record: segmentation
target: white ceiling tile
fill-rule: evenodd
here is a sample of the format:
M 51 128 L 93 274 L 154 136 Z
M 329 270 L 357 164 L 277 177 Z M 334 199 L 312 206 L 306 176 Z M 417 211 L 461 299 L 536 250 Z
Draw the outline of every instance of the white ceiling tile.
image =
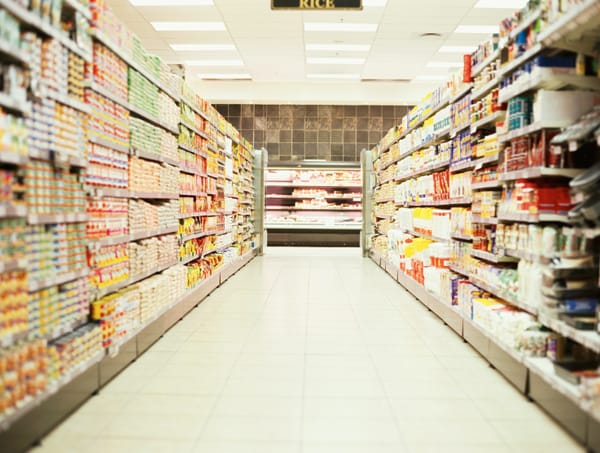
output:
M 446 73 L 444 69 L 426 69 L 427 62 L 460 61 L 461 55 L 439 54 L 441 45 L 476 45 L 482 40 L 482 35 L 465 35 L 453 34 L 458 25 L 474 25 L 497 24 L 508 15 L 506 10 L 472 9 L 477 0 L 420 0 L 416 2 L 405 0 L 388 0 L 386 8 L 366 8 L 362 11 L 270 11 L 270 0 L 214 0 L 215 5 L 206 7 L 133 7 L 128 0 L 106 0 L 116 13 L 141 39 L 147 49 L 169 62 L 180 62 L 186 59 L 226 59 L 241 58 L 245 65 L 240 68 L 193 68 L 188 73 L 215 72 L 249 72 L 253 78 L 252 82 L 204 82 L 197 84 L 217 99 L 229 96 L 239 96 L 237 100 L 270 99 L 274 102 L 312 98 L 311 103 L 334 99 L 346 103 L 361 98 L 361 102 L 394 102 L 384 96 L 385 88 L 398 93 L 397 102 L 415 102 L 438 83 L 412 83 L 408 84 L 366 83 L 349 81 L 324 83 L 319 80 L 306 80 L 307 72 L 327 73 L 331 72 L 360 73 L 365 78 L 410 78 L 416 75 Z M 372 46 L 368 52 L 343 52 L 338 56 L 367 58 L 364 65 L 341 66 L 337 65 L 306 65 L 306 57 L 334 57 L 336 52 L 306 52 L 305 43 L 366 44 Z M 226 32 L 155 32 L 149 21 L 192 21 L 225 22 Z M 303 24 L 307 22 L 341 22 L 349 23 L 379 23 L 377 33 L 305 32 Z M 173 52 L 169 43 L 235 44 L 237 50 L 224 52 Z M 424 39 L 419 35 L 433 32 L 442 33 L 441 39 Z

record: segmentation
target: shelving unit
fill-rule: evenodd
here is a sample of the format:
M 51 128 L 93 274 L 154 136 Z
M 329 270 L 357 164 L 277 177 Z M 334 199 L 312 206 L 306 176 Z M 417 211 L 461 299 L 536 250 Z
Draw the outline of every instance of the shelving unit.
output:
M 552 256 L 515 249 L 517 242 L 510 242 L 516 231 L 529 231 L 528 238 L 549 227 L 558 232 L 574 229 L 568 222 L 569 206 L 537 210 L 534 204 L 522 209 L 512 193 L 523 185 L 533 192 L 544 180 L 561 189 L 590 165 L 574 165 L 582 168 L 557 168 L 534 159 L 516 166 L 515 148 L 525 149 L 530 138 L 529 150 L 535 149 L 535 138 L 570 125 L 577 119 L 544 118 L 516 128 L 510 121 L 510 103 L 513 98 L 541 90 L 600 90 L 598 79 L 594 75 L 579 76 L 557 69 L 536 67 L 534 58 L 539 55 L 556 55 L 556 50 L 568 50 L 594 57 L 600 7 L 597 1 L 585 0 L 547 23 L 547 13 L 538 9 L 514 17 L 515 24 L 491 51 L 482 51 L 488 56 L 469 72 L 475 78 L 494 65 L 475 85 L 453 86 L 451 95 L 445 85 L 429 95 L 404 118 L 401 125 L 389 133 L 373 151 L 375 181 L 372 199 L 374 232 L 370 242 L 370 258 L 454 329 L 516 387 L 535 401 L 592 451 L 600 451 L 600 436 L 594 434 L 600 424 L 597 410 L 599 395 L 594 399 L 556 374 L 552 361 L 545 357 L 531 357 L 509 341 L 510 335 L 492 335 L 492 328 L 476 318 L 478 298 L 530 318 L 532 322 L 596 353 L 600 353 L 600 332 L 577 329 L 546 312 L 542 297 L 532 297 L 536 288 L 520 286 L 530 265 L 539 274 L 554 258 L 569 258 L 559 252 Z M 416 151 L 434 158 L 445 150 L 439 142 L 418 140 L 431 135 L 431 123 L 425 121 L 442 110 L 429 114 L 439 99 L 447 99 L 453 114 L 464 107 L 470 89 L 471 120 L 452 118 L 450 137 L 463 138 L 465 127 L 470 124 L 471 155 L 466 157 L 462 149 L 458 158 L 451 154 L 449 170 L 452 177 L 471 179 L 470 194 L 464 197 L 465 204 L 451 208 L 450 217 L 459 216 L 451 229 L 451 240 L 444 240 L 438 235 L 421 234 L 412 227 L 418 220 L 420 228 L 429 229 L 428 220 L 433 226 L 432 213 L 425 215 L 427 207 L 435 207 L 438 216 L 447 215 L 444 202 L 431 202 L 419 195 L 410 202 L 402 202 L 410 188 L 398 186 L 406 181 L 418 185 L 416 180 L 436 165 L 419 155 L 419 165 L 410 167 L 402 162 Z M 528 34 L 527 47 L 511 61 L 507 47 L 522 34 Z M 442 294 L 449 294 L 447 303 L 432 303 L 441 281 L 464 286 L 460 292 L 454 286 L 440 289 Z M 597 228 L 583 229 L 588 240 L 597 236 Z M 440 115 L 434 117 L 434 129 L 439 128 L 445 119 Z M 436 254 L 446 254 L 448 246 L 451 258 L 447 264 Z M 530 69 L 516 73 L 531 61 Z M 591 143 L 586 142 L 587 151 L 593 153 Z M 437 145 L 433 152 L 424 148 Z M 418 217 L 413 208 L 421 208 Z M 391 180 L 390 174 L 402 175 Z M 457 76 L 449 84 L 457 84 Z
M 362 225 L 362 190 L 360 170 L 353 166 L 331 164 L 327 166 L 295 166 L 282 164 L 267 169 L 265 181 L 266 192 L 265 199 L 266 226 L 269 245 L 343 245 L 358 246 Z
M 60 24 L 45 20 L 13 0 L 0 0 L 0 8 L 20 22 L 21 30 L 33 32 L 39 39 L 68 53 L 68 67 L 56 69 L 68 80 L 69 91 L 59 91 L 50 80 L 27 80 L 26 86 L 36 90 L 26 95 L 0 93 L 0 107 L 16 118 L 21 118 L 25 132 L 34 134 L 36 122 L 46 120 L 33 114 L 35 102 L 50 106 L 47 120 L 56 132 L 45 147 L 30 139 L 25 153 L 2 149 L 0 166 L 23 176 L 26 197 L 0 204 L 0 222 L 13 222 L 14 242 L 29 240 L 23 252 L 7 253 L 0 261 L 0 274 L 15 272 L 27 296 L 23 328 L 18 331 L 0 331 L 0 356 L 35 345 L 55 375 L 44 369 L 46 386 L 30 391 L 13 407 L 0 411 L 0 445 L 9 452 L 26 450 L 142 353 L 170 327 L 254 257 L 258 245 L 254 231 L 254 148 L 207 102 L 200 98 L 164 65 L 150 69 L 142 49 L 119 48 L 114 30 L 100 28 L 119 23 L 108 9 L 102 13 L 112 16 L 106 22 L 94 23 L 89 7 L 76 0 L 65 0 L 56 18 L 82 28 L 77 33 L 91 38 L 72 40 Z M 32 70 L 26 76 L 33 77 L 42 61 L 0 40 L 2 63 Z M 201 250 L 189 267 L 179 263 L 179 249 L 189 241 L 200 241 Z M 75 365 L 55 346 L 89 334 L 89 342 L 68 345 L 81 362 Z M 92 305 L 114 304 L 115 315 L 95 317 Z M 196 208 L 192 214 L 178 215 L 189 197 Z M 180 132 L 185 126 L 198 138 L 188 143 Z M 44 178 L 44 191 L 34 189 L 40 185 L 36 178 L 45 172 L 53 177 Z M 68 111 L 69 115 L 54 113 L 55 104 Z M 142 307 L 140 294 L 147 292 L 149 300 Z M 182 107 L 184 103 L 193 109 L 194 119 Z M 150 96 L 138 96 L 143 89 L 154 93 Z M 50 184 L 60 180 L 60 191 Z M 139 261 L 139 252 L 151 263 Z M 64 192 L 65 200 L 53 200 Z M 50 270 L 45 263 L 57 263 Z M 50 192 L 53 198 L 39 195 Z

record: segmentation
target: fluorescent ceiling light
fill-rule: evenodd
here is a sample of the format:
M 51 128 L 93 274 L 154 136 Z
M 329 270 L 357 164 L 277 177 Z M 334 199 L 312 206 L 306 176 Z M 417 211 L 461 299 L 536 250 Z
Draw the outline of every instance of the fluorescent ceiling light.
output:
M 321 74 L 316 73 L 314 74 L 307 74 L 306 77 L 310 79 L 350 79 L 357 80 L 361 78 L 360 74 L 335 73 Z
M 211 60 L 207 59 L 205 60 L 188 60 L 184 62 L 185 65 L 190 66 L 243 66 L 244 64 L 242 60 L 238 59 L 217 59 Z
M 170 44 L 170 46 L 173 50 L 178 52 L 195 51 L 235 51 L 236 49 L 235 45 L 231 44 Z
M 363 7 L 385 7 L 387 3 L 387 0 L 363 0 L 362 5 L 363 3 Z
M 461 67 L 463 66 L 463 62 L 430 62 L 425 66 L 428 68 L 456 68 Z
M 235 80 L 246 80 L 252 78 L 250 74 L 244 73 L 204 73 L 196 75 L 202 79 L 214 79 Z
M 499 9 L 508 9 L 512 10 L 524 8 L 527 4 L 529 0 L 479 0 L 474 6 L 474 8 Z
M 445 45 L 447 46 L 442 46 L 439 50 L 440 53 L 452 53 L 469 54 L 473 52 L 477 49 L 477 46 L 473 45 L 474 46 L 461 46 Z
M 368 44 L 306 44 L 306 51 L 345 51 L 366 52 L 370 50 L 371 46 Z
M 151 22 L 151 25 L 158 31 L 225 31 L 226 29 L 224 22 Z
M 493 34 L 499 32 L 499 25 L 459 25 L 455 31 L 455 33 L 474 34 Z
M 336 64 L 345 65 L 360 65 L 365 63 L 365 58 L 351 58 L 329 57 L 322 57 L 324 58 L 316 57 L 307 57 L 307 64 L 327 64 L 338 65 Z
M 449 77 L 446 75 L 433 75 L 430 74 L 426 75 L 420 75 L 415 77 L 414 80 L 417 81 L 443 81 L 447 79 Z
M 361 32 L 372 33 L 377 32 L 378 24 L 363 23 L 323 22 L 308 22 L 304 24 L 304 31 L 311 31 L 334 32 Z
M 214 4 L 213 0 L 129 0 L 132 5 L 137 6 L 213 6 Z

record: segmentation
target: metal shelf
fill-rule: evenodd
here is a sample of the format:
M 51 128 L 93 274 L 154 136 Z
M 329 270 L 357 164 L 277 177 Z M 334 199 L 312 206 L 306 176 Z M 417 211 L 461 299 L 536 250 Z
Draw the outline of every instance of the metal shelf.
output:
M 179 167 L 179 162 L 169 158 L 162 156 L 158 154 L 134 148 L 132 148 L 133 155 L 143 159 L 151 161 L 161 163 L 165 163 L 174 166 Z
M 594 54 L 597 40 L 594 31 L 597 31 L 600 20 L 600 4 L 595 0 L 587 0 L 579 5 L 572 7 L 559 19 L 555 23 L 551 24 L 538 35 L 537 40 L 545 46 L 578 52 L 583 52 L 590 55 Z
M 203 157 L 208 159 L 209 156 L 203 151 L 202 150 L 198 150 L 191 146 L 186 144 L 178 143 L 178 147 L 184 150 L 189 152 Z
M 0 273 L 9 272 L 19 270 L 25 270 L 27 267 L 27 258 L 21 258 L 19 259 L 12 259 L 8 260 L 0 261 Z
M 472 67 L 472 77 L 474 78 L 478 75 L 488 66 L 494 61 L 500 58 L 500 54 L 501 50 L 502 49 L 498 48 L 480 64 L 474 67 Z
M 477 89 L 473 91 L 472 96 L 472 101 L 476 101 L 481 99 L 499 85 L 500 81 L 500 78 L 496 77 L 495 78 L 486 83 Z
M 61 378 L 54 382 L 50 382 L 44 390 L 34 397 L 30 397 L 20 403 L 18 408 L 0 418 L 0 431 L 5 431 L 9 429 L 12 424 L 34 408 L 39 406 L 64 387 L 93 366 L 101 361 L 106 356 L 106 352 L 102 350 L 85 362 L 78 365 Z
M 552 214 L 540 214 L 518 213 L 504 213 L 498 215 L 498 220 L 502 221 L 511 222 L 536 223 L 544 222 L 551 223 L 555 222 L 558 223 L 568 223 L 568 215 Z
M 497 180 L 492 180 L 494 181 L 488 181 L 477 183 L 472 183 L 471 187 L 473 191 L 479 190 L 492 189 L 498 188 L 502 187 L 502 186 L 501 182 Z
M 429 164 L 424 167 L 420 169 L 413 170 L 409 175 L 404 175 L 400 177 L 395 177 L 393 181 L 400 182 L 415 178 L 419 176 L 434 172 L 438 170 L 442 170 L 446 168 L 450 165 L 450 161 L 449 160 L 442 162 L 436 162 Z
M 506 111 L 497 111 L 471 124 L 471 133 L 474 134 L 478 129 L 495 123 L 506 116 Z
M 474 169 L 477 170 L 483 168 L 484 166 L 498 163 L 499 159 L 499 155 L 497 154 L 495 155 L 478 158 L 474 161 Z
M 509 35 L 509 39 L 513 40 L 523 31 L 524 31 L 532 25 L 534 24 L 534 22 L 540 18 L 542 14 L 542 9 L 538 8 L 521 21 L 514 29 L 510 31 Z
M 186 99 L 182 97 L 181 102 L 188 106 L 191 109 L 205 120 L 210 123 L 213 127 L 217 128 L 217 125 L 210 119 L 206 113 L 196 106 L 195 106 L 193 102 Z
M 513 71 L 521 66 L 526 62 L 534 57 L 543 50 L 543 46 L 538 42 L 520 56 L 508 63 L 501 67 L 499 71 L 499 76 L 503 78 Z
M 475 166 L 475 161 L 468 159 L 470 160 L 466 160 L 456 163 L 452 163 L 450 166 L 450 170 L 452 173 L 456 173 L 471 169 Z
M 538 321 L 558 333 L 573 340 L 598 353 L 600 353 L 600 334 L 595 331 L 588 331 L 576 329 L 570 326 L 563 321 L 556 318 L 552 318 L 540 313 L 538 317 Z
M 100 30 L 93 27 L 90 31 L 90 35 L 95 38 L 112 51 L 127 64 L 145 77 L 157 87 L 176 101 L 176 102 L 180 102 L 180 96 L 172 92 L 170 88 L 166 87 L 162 82 L 158 80 L 130 56 L 126 54 L 126 52 L 118 46 Z
M 95 81 L 91 81 L 86 83 L 85 87 L 88 88 L 104 97 L 113 102 L 128 110 L 129 110 L 130 106 L 127 99 L 123 99 L 116 96 L 109 90 L 101 86 Z
M 538 312 L 537 308 L 525 303 L 520 303 L 517 299 L 512 297 L 502 290 L 486 283 L 482 281 L 477 277 L 472 274 L 469 277 L 471 283 L 486 291 L 516 307 L 520 308 L 525 311 L 535 316 L 536 316 Z
M 49 287 L 61 285 L 65 283 L 89 276 L 89 269 L 86 268 L 82 270 L 69 272 L 65 274 L 59 275 L 55 275 L 52 277 L 38 280 L 31 278 L 29 279 L 28 284 L 29 292 L 36 292 Z
M 471 126 L 471 122 L 470 121 L 455 127 L 451 129 L 450 136 L 450 138 L 455 138 L 458 134 L 467 129 Z
M 151 123 L 156 126 L 160 127 L 174 134 L 175 135 L 179 135 L 179 129 L 164 122 L 158 118 L 138 107 L 130 103 L 129 106 L 130 113 L 139 117 Z
M 0 92 L 0 106 L 6 109 L 11 111 L 20 113 L 26 116 L 31 115 L 31 106 L 28 102 L 24 102 L 18 101 L 8 95 L 4 93 Z
M 80 3 L 78 0 L 64 0 L 64 5 L 78 12 L 82 15 L 88 20 L 92 20 L 92 16 L 90 11 L 89 8 Z
M 151 270 L 137 275 L 116 283 L 105 288 L 98 290 L 95 301 L 103 297 L 119 290 L 135 284 L 150 277 L 154 275 L 162 272 L 178 264 L 178 262 L 176 261 L 170 263 L 167 265 L 158 266 Z
M 148 199 L 165 200 L 174 200 L 179 198 L 179 194 L 167 194 L 163 193 L 143 192 L 132 191 L 129 196 L 132 198 Z
M 43 97 L 51 99 L 59 103 L 84 113 L 89 114 L 91 113 L 91 109 L 90 105 L 78 100 L 70 98 L 69 96 L 58 93 L 48 90 L 44 90 Z
M 181 243 L 182 242 L 184 242 L 208 236 L 215 235 L 218 233 L 204 232 L 199 232 L 197 233 L 180 236 Z
M 194 197 L 199 196 L 206 196 L 207 194 L 206 192 L 202 192 L 184 191 L 180 191 L 180 196 L 190 196 Z
M 118 198 L 130 198 L 131 196 L 130 192 L 126 189 L 122 188 L 115 188 L 95 187 L 91 187 L 90 192 L 91 196 L 99 198 L 107 197 Z
M 491 225 L 497 225 L 499 222 L 498 218 L 494 217 L 490 218 L 484 218 L 473 214 L 472 219 L 472 223 L 477 223 Z
M 524 169 L 503 173 L 499 173 L 499 181 L 512 181 L 522 179 L 532 179 L 544 177 L 555 177 L 574 178 L 584 171 L 584 169 L 558 168 L 536 167 L 529 167 Z
M 514 130 L 504 134 L 498 135 L 498 141 L 501 143 L 505 142 L 540 131 L 546 129 L 558 129 L 566 127 L 570 125 L 571 121 L 560 120 L 560 121 L 537 122 L 524 127 L 519 129 Z
M 88 63 L 92 61 L 92 53 L 82 49 L 63 32 L 42 20 L 39 16 L 23 7 L 13 0 L 0 0 L 0 6 L 6 10 L 25 24 L 35 28 L 45 34 L 57 40 L 70 51 L 78 55 Z
M 0 218 L 21 218 L 27 216 L 27 206 L 23 204 L 24 205 L 16 205 L 10 202 L 0 203 Z
M 0 164 L 17 165 L 23 165 L 29 163 L 29 157 L 26 155 L 22 155 L 14 152 L 8 151 L 2 151 L 0 154 Z
M 464 198 L 457 198 L 445 200 L 430 201 L 408 202 L 396 202 L 396 206 L 421 207 L 451 206 L 468 205 L 472 203 L 472 197 L 466 197 Z
M 9 45 L 5 40 L 0 40 L 0 53 L 3 57 L 3 59 L 16 62 L 26 66 L 28 66 L 30 57 L 26 52 L 12 45 Z
M 207 176 L 206 173 L 200 171 L 180 164 L 179 167 L 180 172 L 196 175 L 203 176 Z
M 452 104 L 463 98 L 465 96 L 472 90 L 472 84 L 468 83 L 470 84 L 467 84 L 463 87 L 453 96 L 449 99 L 449 104 Z
M 29 213 L 27 217 L 28 217 L 28 223 L 31 225 L 52 224 L 71 223 L 80 223 L 87 222 L 89 217 L 88 217 L 87 213 L 65 213 L 43 214 L 39 214 Z
M 438 242 L 448 242 L 451 240 L 448 238 L 443 238 L 431 235 L 418 232 L 414 230 L 404 229 L 404 232 L 412 235 L 418 237 Z
M 471 252 L 471 256 L 490 262 L 498 264 L 501 263 L 510 263 L 518 261 L 514 257 L 499 255 L 479 250 L 472 249 Z
M 187 122 L 188 121 L 181 120 L 180 124 L 194 133 L 206 140 L 209 140 L 209 138 L 206 134 Z
M 470 235 L 466 235 L 458 233 L 452 233 L 451 237 L 453 238 L 451 239 L 455 239 L 463 241 L 473 241 L 473 237 Z
M 459 266 L 454 263 L 449 263 L 448 266 L 448 268 L 452 271 L 456 273 L 464 276 L 469 277 L 469 271 L 465 270 L 465 269 Z
M 95 144 L 109 148 L 113 150 L 118 151 L 124 154 L 129 154 L 130 150 L 128 146 L 117 144 L 109 140 L 98 137 L 93 135 L 88 135 L 88 141 Z
M 600 90 L 600 79 L 593 76 L 580 76 L 564 74 L 552 71 L 550 68 L 535 68 L 533 72 L 527 76 L 523 76 L 510 86 L 499 91 L 499 102 L 504 103 L 513 98 L 529 91 L 541 89 L 557 90 L 569 86 L 585 89 Z

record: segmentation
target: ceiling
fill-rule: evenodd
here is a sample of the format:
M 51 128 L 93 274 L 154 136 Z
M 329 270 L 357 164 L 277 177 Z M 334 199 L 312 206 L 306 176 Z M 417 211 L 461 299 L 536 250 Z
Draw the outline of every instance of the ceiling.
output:
M 426 75 L 445 75 L 452 69 L 427 67 L 433 63 L 461 63 L 462 53 L 440 53 L 441 46 L 475 45 L 485 40 L 490 34 L 460 34 L 454 32 L 459 25 L 496 25 L 515 10 L 514 2 L 523 3 L 519 0 L 495 0 L 495 5 L 503 8 L 475 8 L 476 0 L 363 0 L 363 11 L 271 11 L 269 0 L 164 0 L 165 6 L 132 6 L 135 2 L 154 3 L 161 0 L 107 0 L 115 13 L 139 36 L 147 49 L 172 65 L 195 61 L 202 66 L 186 66 L 187 80 L 206 98 L 213 102 L 261 103 L 414 104 L 442 81 L 419 81 L 414 78 Z M 157 31 L 151 22 L 191 22 L 223 22 L 222 31 Z M 375 32 L 321 31 L 305 31 L 306 23 L 374 24 Z M 174 51 L 171 44 L 227 44 L 231 50 L 214 50 Z M 361 44 L 366 50 L 306 50 L 310 44 Z M 225 75 L 251 76 L 251 80 L 215 80 Z M 338 64 L 313 58 L 349 59 Z M 440 37 L 421 37 L 425 33 L 439 33 Z M 193 3 L 213 3 L 194 7 Z M 335 77 L 326 79 L 312 77 Z

